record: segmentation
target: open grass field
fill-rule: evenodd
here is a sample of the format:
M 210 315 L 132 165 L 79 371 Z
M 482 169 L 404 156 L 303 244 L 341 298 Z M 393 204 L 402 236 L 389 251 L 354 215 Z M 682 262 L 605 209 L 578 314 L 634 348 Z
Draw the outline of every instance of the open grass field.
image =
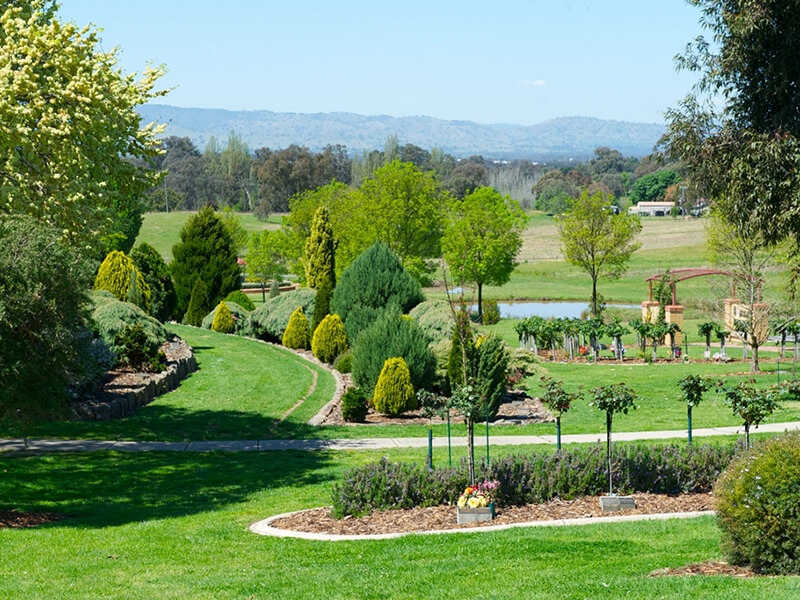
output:
M 397 450 L 384 452 L 196 454 L 102 452 L 76 455 L 0 456 L 0 508 L 64 513 L 68 519 L 34 529 L 0 531 L 0 587 L 4 598 L 21 599 L 83 600 L 87 598 L 142 599 L 420 599 L 475 598 L 505 600 L 523 599 L 694 598 L 710 600 L 793 598 L 800 595 L 800 580 L 796 576 L 744 579 L 732 577 L 649 577 L 654 570 L 721 558 L 718 533 L 712 518 L 554 528 L 530 528 L 491 532 L 410 537 L 377 541 L 321 542 L 261 537 L 247 531 L 248 524 L 276 513 L 328 504 L 332 484 L 348 468 L 386 454 L 391 461 L 407 457 Z
M 189 217 L 196 213 L 189 211 L 174 211 L 169 213 L 158 212 L 146 213 L 139 234 L 136 239 L 135 245 L 145 242 L 153 246 L 163 257 L 169 263 L 172 258 L 172 246 L 180 241 L 180 232 Z M 277 229 L 281 224 L 282 215 L 278 214 L 270 215 L 266 222 L 260 221 L 250 213 L 240 213 L 239 215 L 241 225 L 247 232 L 258 231 L 265 229 Z

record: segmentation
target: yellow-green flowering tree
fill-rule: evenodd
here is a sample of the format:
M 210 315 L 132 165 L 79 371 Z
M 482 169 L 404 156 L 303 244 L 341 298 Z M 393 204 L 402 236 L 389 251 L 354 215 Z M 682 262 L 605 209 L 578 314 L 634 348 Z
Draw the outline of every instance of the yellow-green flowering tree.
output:
M 30 0 L 0 4 L 0 193 L 0 213 L 27 214 L 56 227 L 66 241 L 99 255 L 110 249 L 130 250 L 142 219 L 140 197 L 157 182 L 159 175 L 144 166 L 159 150 L 155 136 L 160 130 L 152 124 L 142 127 L 135 107 L 167 92 L 154 90 L 155 83 L 165 70 L 147 66 L 141 76 L 122 74 L 117 67 L 117 48 L 106 51 L 101 48 L 97 30 L 59 21 L 52 3 L 41 0 Z

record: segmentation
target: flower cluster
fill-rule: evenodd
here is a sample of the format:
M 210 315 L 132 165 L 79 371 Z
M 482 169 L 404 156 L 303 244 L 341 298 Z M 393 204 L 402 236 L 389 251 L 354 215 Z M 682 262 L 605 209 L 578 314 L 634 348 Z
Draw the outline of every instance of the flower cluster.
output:
M 467 507 L 472 508 L 483 507 L 487 507 L 490 503 L 494 501 L 494 496 L 499 485 L 499 481 L 484 481 L 475 486 L 468 486 L 459 498 L 456 505 L 461 508 Z

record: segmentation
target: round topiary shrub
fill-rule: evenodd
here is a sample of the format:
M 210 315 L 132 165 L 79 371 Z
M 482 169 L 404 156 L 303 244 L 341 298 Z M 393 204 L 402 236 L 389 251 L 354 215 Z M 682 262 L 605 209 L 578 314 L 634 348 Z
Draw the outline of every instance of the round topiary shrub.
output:
M 235 324 L 230 309 L 225 301 L 221 301 L 217 307 L 216 312 L 211 327 L 212 331 L 223 333 L 233 333 L 235 330 Z
M 236 303 L 231 301 L 224 301 L 230 312 L 235 326 L 234 333 L 241 335 L 247 335 L 248 312 Z M 217 306 L 203 318 L 201 325 L 202 328 L 211 330 L 219 305 Z
M 151 289 L 135 265 L 133 260 L 120 251 L 112 251 L 106 257 L 101 264 L 94 282 L 93 290 L 107 290 L 116 298 L 121 301 L 128 301 L 133 299 L 135 304 L 146 312 L 150 312 Z
M 324 317 L 314 332 L 311 346 L 314 356 L 324 363 L 332 363 L 340 355 L 350 348 L 343 324 L 338 315 L 334 314 Z
M 748 565 L 756 572 L 774 574 L 800 574 L 800 452 L 800 434 L 791 434 L 768 441 L 755 447 L 731 463 L 716 483 L 714 490 L 718 523 L 722 531 L 723 550 L 732 564 Z
M 416 398 L 409 371 L 402 357 L 387 359 L 379 376 L 372 402 L 374 407 L 378 412 L 391 416 L 396 416 L 404 412 L 417 408 Z
M 237 304 L 249 312 L 255 310 L 255 305 L 248 295 L 240 290 L 234 290 L 227 295 L 224 299 L 224 301 L 229 302 L 233 302 Z
M 368 411 L 367 402 L 367 396 L 365 392 L 359 388 L 351 388 L 346 391 L 342 398 L 341 405 L 341 411 L 343 419 L 348 422 L 363 422 Z
M 292 314 L 282 338 L 282 344 L 288 348 L 297 349 L 308 349 L 310 345 L 310 340 L 311 336 L 309 324 L 302 307 L 300 305 Z
M 352 368 L 352 352 L 348 350 L 339 356 L 335 359 L 333 365 L 335 369 L 341 373 L 350 373 Z

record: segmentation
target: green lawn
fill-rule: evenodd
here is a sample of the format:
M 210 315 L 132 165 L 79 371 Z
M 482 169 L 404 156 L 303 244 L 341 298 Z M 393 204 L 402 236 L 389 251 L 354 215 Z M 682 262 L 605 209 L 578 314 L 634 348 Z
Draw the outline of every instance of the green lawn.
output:
M 172 260 L 172 246 L 180 241 L 180 232 L 189 217 L 196 213 L 189 211 L 175 211 L 168 213 L 158 212 L 146 213 L 139 234 L 136 239 L 135 245 L 145 242 L 155 247 L 167 262 Z M 256 217 L 249 213 L 238 214 L 242 226 L 247 232 L 258 231 L 265 229 L 276 229 L 282 222 L 282 215 L 278 214 L 271 215 L 266 222 L 259 221 Z
M 88 598 L 141 599 L 275 599 L 370 599 L 467 598 L 486 599 L 639 598 L 766 599 L 797 597 L 800 592 L 800 579 L 789 577 L 743 579 L 730 577 L 648 577 L 653 570 L 720 558 L 718 533 L 712 518 L 557 528 L 530 528 L 481 533 L 416 536 L 380 541 L 321 542 L 261 537 L 249 532 L 246 525 L 275 513 L 328 504 L 332 482 L 340 479 L 345 469 L 383 455 L 394 460 L 405 458 L 401 451 L 387 452 L 187 454 L 157 453 L 106 453 L 0 457 L 0 510 L 53 511 L 70 515 L 63 521 L 29 530 L 0 530 L 0 577 L 4 598 L 24 599 L 81 600 Z

